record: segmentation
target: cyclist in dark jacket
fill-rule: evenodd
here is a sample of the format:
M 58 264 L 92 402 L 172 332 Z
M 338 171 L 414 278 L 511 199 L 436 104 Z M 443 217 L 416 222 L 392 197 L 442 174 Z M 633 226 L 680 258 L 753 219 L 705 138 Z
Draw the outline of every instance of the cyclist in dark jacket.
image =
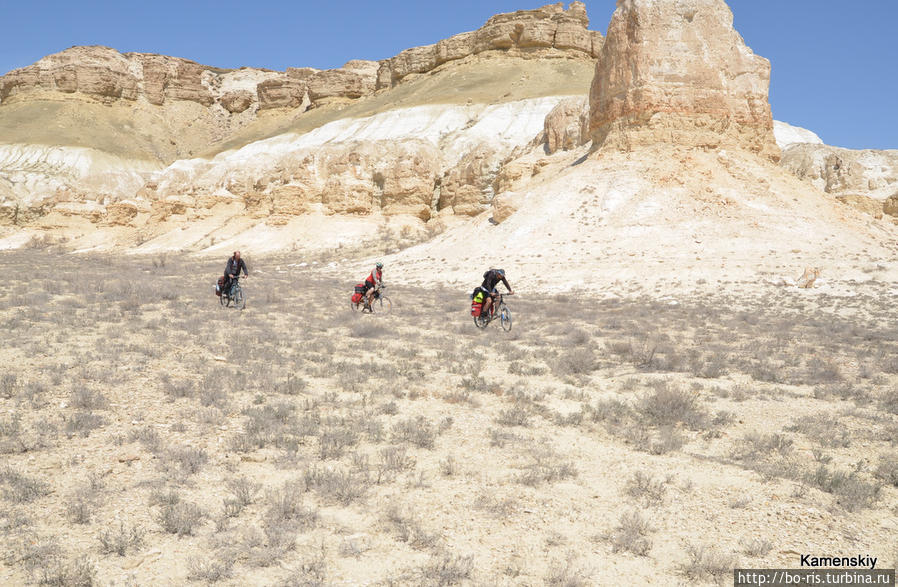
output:
M 241 258 L 240 251 L 235 251 L 232 256 L 228 259 L 224 275 L 225 280 L 225 284 L 222 291 L 230 293 L 230 288 L 233 280 L 239 278 L 241 269 L 246 277 L 248 273 L 245 262 Z
M 484 295 L 484 300 L 481 314 L 489 317 L 489 312 L 493 301 L 493 297 L 498 294 L 497 287 L 498 283 L 502 282 L 510 294 L 514 293 L 505 276 L 505 271 L 502 269 L 497 269 L 491 268 L 483 275 L 484 279 L 480 288 Z

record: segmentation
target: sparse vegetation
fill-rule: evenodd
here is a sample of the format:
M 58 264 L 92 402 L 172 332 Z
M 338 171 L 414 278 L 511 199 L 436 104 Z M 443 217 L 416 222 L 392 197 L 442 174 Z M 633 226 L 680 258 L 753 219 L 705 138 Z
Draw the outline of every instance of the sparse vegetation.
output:
M 433 555 L 425 565 L 421 567 L 418 573 L 420 584 L 440 586 L 448 586 L 461 584 L 470 577 L 474 564 L 472 555 L 462 556 L 449 553 L 440 553 Z
M 736 568 L 736 559 L 733 555 L 727 554 L 715 548 L 702 545 L 689 545 L 686 552 L 687 560 L 681 567 L 682 572 L 690 581 L 705 581 L 709 580 L 720 581 L 732 573 L 733 569 Z
M 885 483 L 898 488 L 898 453 L 888 453 L 881 456 L 874 475 Z
M 642 502 L 647 505 L 658 505 L 662 503 L 667 489 L 667 481 L 656 478 L 642 471 L 636 471 L 628 480 L 626 484 L 626 492 L 629 496 Z
M 676 578 L 674 561 L 660 560 L 686 532 L 717 537 L 716 513 L 738 510 L 740 518 L 765 520 L 779 505 L 829 510 L 833 544 L 853 545 L 846 510 L 888 516 L 897 481 L 898 343 L 884 322 L 862 317 L 887 315 L 886 297 L 858 295 L 835 312 L 820 298 L 695 297 L 674 307 L 635 292 L 609 301 L 571 292 L 547 315 L 540 295 L 515 298 L 515 331 L 475 331 L 462 296 L 446 287 L 422 292 L 395 286 L 394 300 L 415 299 L 414 307 L 398 303 L 392 316 L 354 316 L 345 305 L 320 302 L 345 298 L 345 285 L 277 259 L 278 273 L 259 260 L 260 279 L 247 283 L 256 302 L 243 313 L 226 314 L 208 296 L 207 261 L 171 254 L 148 284 L 149 259 L 94 256 L 72 259 L 44 249 L 0 255 L 0 265 L 25 278 L 0 293 L 6 371 L 0 373 L 0 537 L 8 582 L 62 584 L 119 582 L 106 570 L 134 563 L 135 582 L 144 581 L 160 543 L 178 543 L 171 582 L 307 585 L 337 581 L 439 585 L 504 583 L 567 585 L 614 584 L 622 578 L 566 554 L 606 548 L 650 566 L 661 583 L 725 580 L 738 556 L 766 560 L 776 541 L 755 527 L 716 539 L 713 548 L 691 547 Z M 489 535 L 518 542 L 505 556 L 485 557 L 466 546 Z M 795 526 L 796 541 L 812 541 L 812 529 Z M 372 563 L 385 552 L 395 553 L 382 567 Z M 721 482 L 710 492 L 702 483 L 710 477 Z M 883 526 L 883 541 L 898 535 Z
M 755 558 L 762 557 L 768 554 L 773 547 L 772 542 L 764 538 L 759 538 L 755 538 L 747 539 L 742 542 L 742 552 L 747 556 Z
M 396 503 L 391 503 L 385 510 L 383 518 L 385 524 L 400 542 L 408 543 L 411 547 L 420 550 L 430 549 L 437 546 L 439 542 L 439 536 L 425 528 L 424 523 L 413 511 L 406 510 Z
M 589 578 L 589 573 L 582 567 L 578 563 L 574 555 L 570 554 L 562 561 L 555 561 L 551 563 L 548 572 L 544 578 L 544 584 L 551 587 L 584 587 L 590 583 Z
M 15 503 L 28 503 L 46 495 L 50 492 L 49 486 L 43 481 L 18 472 L 8 467 L 4 470 L 0 471 L 0 484 L 2 484 L 2 495 L 5 500 Z
M 195 504 L 188 502 L 179 501 L 163 505 L 157 517 L 158 522 L 164 531 L 178 536 L 193 535 L 195 530 L 207 517 L 206 513 Z
M 865 480 L 856 471 L 847 472 L 830 468 L 825 465 L 821 465 L 806 477 L 805 481 L 825 492 L 833 494 L 840 505 L 848 511 L 855 511 L 869 507 L 878 498 L 881 488 L 879 484 Z
M 632 510 L 622 514 L 617 527 L 611 532 L 608 538 L 614 552 L 628 552 L 638 556 L 647 556 L 651 548 L 652 544 L 648 537 L 652 530 L 649 524 L 638 511 Z
M 569 462 L 549 447 L 541 446 L 531 448 L 527 453 L 524 461 L 519 467 L 520 472 L 514 479 L 519 483 L 530 486 L 537 486 L 542 484 L 565 480 L 577 476 L 577 471 L 573 464 Z
M 131 550 L 139 550 L 144 543 L 145 532 L 141 527 L 133 526 L 126 526 L 122 520 L 117 527 L 103 530 L 98 537 L 101 544 L 101 549 L 104 554 L 116 553 L 119 556 L 124 556 Z

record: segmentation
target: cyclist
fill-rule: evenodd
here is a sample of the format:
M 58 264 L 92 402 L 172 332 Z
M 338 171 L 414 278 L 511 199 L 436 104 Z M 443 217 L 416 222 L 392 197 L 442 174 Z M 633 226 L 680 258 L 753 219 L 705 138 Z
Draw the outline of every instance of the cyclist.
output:
M 374 295 L 377 288 L 383 287 L 383 263 L 378 261 L 374 268 L 364 282 L 365 288 L 365 304 L 364 308 L 370 310 L 374 299 Z
M 494 297 L 498 295 L 497 286 L 500 280 L 511 295 L 514 293 L 506 278 L 504 269 L 499 269 L 491 268 L 483 275 L 484 279 L 479 289 L 484 293 L 484 300 L 481 315 L 489 317 Z
M 225 295 L 230 295 L 230 289 L 233 282 L 234 281 L 239 278 L 241 269 L 246 277 L 248 273 L 245 262 L 241 258 L 240 251 L 235 251 L 232 256 L 228 259 L 224 274 L 225 283 L 222 292 Z

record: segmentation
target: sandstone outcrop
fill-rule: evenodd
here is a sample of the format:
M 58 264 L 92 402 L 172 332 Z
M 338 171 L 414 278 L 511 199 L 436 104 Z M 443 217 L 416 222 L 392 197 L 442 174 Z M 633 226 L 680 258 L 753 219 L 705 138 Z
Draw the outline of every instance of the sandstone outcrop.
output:
M 895 194 L 886 199 L 883 203 L 883 212 L 888 215 L 898 217 L 898 191 Z
M 780 152 L 773 135 L 773 121 L 768 100 L 770 63 L 752 52 L 733 28 L 733 15 L 723 0 L 620 0 L 611 20 L 590 93 L 590 134 L 595 146 L 627 150 L 637 146 L 665 143 L 704 148 L 738 147 L 775 160 Z
M 492 193 L 492 181 L 499 167 L 496 149 L 488 144 L 480 144 L 464 155 L 456 166 L 447 171 L 441 183 L 438 210 L 451 209 L 456 215 L 475 215 L 480 213 L 488 206 Z
M 426 220 L 436 214 L 474 216 L 491 208 L 502 165 L 516 147 L 541 148 L 540 129 L 559 150 L 581 144 L 586 135 L 579 121 L 585 101 L 579 98 L 557 110 L 549 122 L 544 119 L 561 97 L 583 92 L 604 37 L 589 29 L 584 4 L 577 2 L 494 16 L 479 30 L 406 51 L 385 62 L 354 60 L 337 69 L 290 68 L 282 72 L 250 68 L 218 69 L 184 59 L 141 53 L 122 53 L 107 47 L 72 47 L 0 78 L 0 129 L 17 129 L 0 149 L 0 223 L 21 225 L 54 213 L 103 226 L 131 226 L 146 233 L 154 223 L 190 221 L 218 214 L 239 214 L 283 224 L 290 217 L 307 213 L 409 215 Z M 341 106 L 308 116 L 311 125 L 296 124 L 296 111 L 362 98 L 401 82 L 409 73 L 425 73 L 450 61 L 462 61 L 457 70 L 475 80 L 493 75 L 503 93 L 498 101 L 488 89 L 465 103 L 441 104 L 429 95 L 400 112 L 382 104 L 356 110 L 370 116 L 340 118 Z M 43 126 L 54 130 L 36 139 L 32 128 L 20 124 L 49 109 L 56 118 Z M 507 84 L 523 85 L 531 74 L 546 88 L 505 93 Z M 217 156 L 202 156 L 211 146 L 238 137 Z M 445 95 L 440 84 L 455 83 L 436 74 L 433 96 Z M 30 143 L 58 142 L 59 147 L 33 149 Z M 489 51 L 489 59 L 465 59 Z M 529 162 L 526 177 L 539 171 Z M 254 138 L 272 136 L 271 143 Z
M 254 103 L 254 97 L 251 92 L 244 90 L 229 92 L 222 95 L 220 101 L 223 107 L 229 112 L 233 114 L 238 114 L 247 110 Z
M 364 118 L 337 120 L 306 134 L 275 137 L 212 158 L 176 162 L 151 179 L 136 198 L 164 202 L 185 194 L 193 198 L 187 206 L 195 215 L 222 202 L 239 202 L 251 217 L 277 216 L 280 223 L 287 217 L 311 213 L 365 215 L 376 213 L 388 216 L 411 215 L 425 220 L 437 213 L 465 216 L 476 215 L 488 210 L 498 185 L 497 176 L 515 149 L 524 144 L 544 155 L 540 143 L 531 139 L 545 126 L 545 119 L 562 98 L 543 97 L 497 105 L 430 105 L 394 110 Z M 159 205 L 159 218 L 180 214 L 169 205 Z M 317 72 L 310 70 L 295 72 L 298 80 L 306 84 Z M 528 163 L 527 177 L 538 172 L 536 162 Z
M 835 196 L 837 200 L 843 203 L 872 216 L 878 219 L 882 218 L 884 213 L 884 202 L 872 198 L 868 196 L 857 194 Z
M 273 215 L 299 215 L 315 210 L 330 214 L 368 214 L 379 212 L 386 215 L 409 214 L 425 220 L 430 218 L 435 185 L 440 173 L 440 152 L 431 142 L 415 139 L 397 141 L 354 141 L 293 150 L 277 158 L 261 160 L 251 166 L 205 166 L 190 173 L 174 168 L 168 170 L 159 178 L 157 186 L 145 195 L 158 203 L 158 213 L 163 219 L 173 214 L 185 214 L 189 208 L 215 205 L 221 201 L 213 196 L 225 194 L 235 201 L 242 201 L 247 210 L 258 218 Z M 190 192 L 192 200 L 186 201 L 178 196 Z
M 204 73 L 222 74 L 228 71 L 203 66 L 189 60 L 159 55 L 132 53 L 123 54 L 108 47 L 92 46 L 88 47 L 75 47 L 43 58 L 33 65 L 13 71 L 0 78 L 0 103 L 16 95 L 35 90 L 85 94 L 105 101 L 121 99 L 134 101 L 142 97 L 152 104 L 160 105 L 166 100 L 189 100 L 205 105 L 213 104 L 215 98 L 204 82 Z
M 210 67 L 189 60 L 161 55 L 137 53 L 121 53 L 108 47 L 92 46 L 71 48 L 43 58 L 33 65 L 13 71 L 0 78 L 0 103 L 33 92 L 78 93 L 104 102 L 145 100 L 150 104 L 158 106 L 175 101 L 189 101 L 208 107 L 218 104 L 229 113 L 238 114 L 251 109 L 298 108 L 304 105 L 307 98 L 313 103 L 333 97 L 355 99 L 374 92 L 378 62 L 357 60 L 348 62 L 344 68 L 324 70 L 288 68 L 285 73 L 247 68 L 233 70 Z
M 380 89 L 397 85 L 408 75 L 426 73 L 445 63 L 488 51 L 503 51 L 525 56 L 536 50 L 555 50 L 568 57 L 587 59 L 595 58 L 601 51 L 604 39 L 600 32 L 587 30 L 589 22 L 584 3 L 572 2 L 566 10 L 562 2 L 538 8 L 497 15 L 491 18 L 477 31 L 463 33 L 440 41 L 436 44 L 412 48 L 401 52 L 392 58 L 382 61 L 378 70 L 376 87 Z
M 258 101 L 260 110 L 276 108 L 297 108 L 302 104 L 307 92 L 307 85 L 302 81 L 286 78 L 278 78 L 264 81 L 257 86 Z
M 497 224 L 505 221 L 521 207 L 524 202 L 525 195 L 513 192 L 506 192 L 496 197 L 492 203 L 493 210 L 492 219 Z
M 817 144 L 794 144 L 784 150 L 780 165 L 800 178 L 809 182 L 819 189 L 835 196 L 864 196 L 882 202 L 898 192 L 898 150 L 853 150 Z
M 544 125 L 546 148 L 549 154 L 565 150 L 570 150 L 589 142 L 589 101 L 585 98 L 568 98 L 562 101 L 547 115 Z

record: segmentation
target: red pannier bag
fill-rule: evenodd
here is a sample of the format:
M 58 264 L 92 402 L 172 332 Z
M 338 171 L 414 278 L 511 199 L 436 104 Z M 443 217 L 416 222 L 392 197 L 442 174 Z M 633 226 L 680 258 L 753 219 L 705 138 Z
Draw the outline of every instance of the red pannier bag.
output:
M 363 294 L 359 293 L 354 293 L 351 298 L 352 302 L 353 303 L 357 304 L 361 302 L 362 300 Z
M 481 315 L 482 303 L 472 302 L 471 311 L 471 315 L 476 317 Z

